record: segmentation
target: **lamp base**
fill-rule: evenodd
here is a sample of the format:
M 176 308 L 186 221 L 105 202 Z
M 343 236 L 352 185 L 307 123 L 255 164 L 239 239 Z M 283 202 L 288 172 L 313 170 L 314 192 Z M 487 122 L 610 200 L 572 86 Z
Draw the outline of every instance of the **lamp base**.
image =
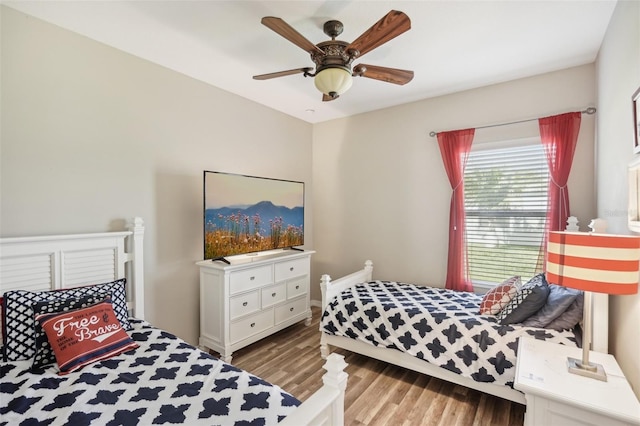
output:
M 574 358 L 568 357 L 567 360 L 568 371 L 573 374 L 581 375 L 582 376 L 591 378 L 602 381 L 607 381 L 607 377 L 603 367 L 601 364 L 593 363 L 584 364 L 582 360 Z

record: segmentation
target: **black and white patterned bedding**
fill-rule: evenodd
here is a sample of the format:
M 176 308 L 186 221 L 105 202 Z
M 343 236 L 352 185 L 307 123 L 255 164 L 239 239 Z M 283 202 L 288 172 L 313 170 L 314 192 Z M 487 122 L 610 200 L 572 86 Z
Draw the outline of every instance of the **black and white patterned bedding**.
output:
M 396 349 L 476 381 L 513 386 L 518 340 L 522 335 L 577 347 L 574 331 L 558 331 L 514 325 L 500 325 L 495 316 L 477 314 L 482 296 L 466 292 L 457 292 L 438 288 L 422 287 L 410 284 L 384 281 L 375 281 L 356 285 L 346 290 L 326 307 L 321 319 L 320 328 L 326 334 L 344 336 L 376 346 Z
M 0 425 L 153 425 L 157 424 L 250 425 L 275 424 L 295 409 L 301 402 L 281 389 L 201 351 L 172 335 L 139 320 L 130 319 L 133 329 L 129 333 L 140 346 L 136 349 L 93 364 L 65 376 L 59 376 L 55 364 L 40 371 L 30 372 L 31 361 L 4 362 L 0 366 Z

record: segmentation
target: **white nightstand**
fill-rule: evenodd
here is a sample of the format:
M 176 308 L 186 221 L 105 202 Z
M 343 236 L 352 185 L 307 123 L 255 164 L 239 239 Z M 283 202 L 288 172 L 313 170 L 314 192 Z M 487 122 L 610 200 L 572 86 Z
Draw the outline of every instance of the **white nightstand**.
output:
M 589 357 L 589 361 L 602 364 L 608 377 L 607 382 L 597 380 L 569 373 L 566 364 L 566 358 L 570 356 L 581 359 L 582 349 L 542 341 L 531 338 L 521 338 L 518 350 L 518 359 L 516 369 L 515 388 L 525 393 L 526 403 L 525 426 L 535 426 L 539 425 L 550 426 L 590 425 L 599 426 L 640 425 L 640 404 L 613 356 L 591 351 Z

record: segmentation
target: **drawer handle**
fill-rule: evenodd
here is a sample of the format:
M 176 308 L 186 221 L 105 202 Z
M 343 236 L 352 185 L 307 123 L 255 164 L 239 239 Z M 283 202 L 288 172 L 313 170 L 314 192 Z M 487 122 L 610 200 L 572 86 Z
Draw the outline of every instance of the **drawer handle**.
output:
M 290 309 L 290 312 L 293 312 L 294 310 L 294 309 L 292 306 Z
M 298 285 L 296 285 L 295 288 L 297 290 L 301 287 Z
M 255 327 L 256 323 L 254 323 L 256 322 L 252 323 L 251 322 L 250 327 L 253 327 L 251 328 Z
M 294 267 L 290 267 L 290 271 L 293 271 L 294 269 Z
M 255 279 L 255 276 L 251 276 L 250 279 L 251 281 Z
M 244 303 L 243 301 L 243 306 L 247 306 L 248 304 L 249 303 L 245 301 Z
M 275 297 L 276 295 L 275 291 L 273 294 L 272 292 L 272 297 Z

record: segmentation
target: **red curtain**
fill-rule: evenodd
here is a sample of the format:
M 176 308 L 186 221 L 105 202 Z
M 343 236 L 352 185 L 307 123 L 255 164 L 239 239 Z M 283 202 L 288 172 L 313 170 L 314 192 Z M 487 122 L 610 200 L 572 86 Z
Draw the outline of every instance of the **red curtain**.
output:
M 550 175 L 548 194 L 549 203 L 547 210 L 545 233 L 540 259 L 543 263 L 546 252 L 548 231 L 557 231 L 565 229 L 567 219 L 570 215 L 569 198 L 567 183 L 571 168 L 581 122 L 581 112 L 572 112 L 539 119 L 539 127 L 541 139 L 547 159 Z
M 453 192 L 451 197 L 450 210 L 448 260 L 446 283 L 445 288 L 461 291 L 473 291 L 466 262 L 467 256 L 464 201 L 464 172 L 474 136 L 475 128 L 454 131 L 437 133 L 437 138 L 443 161 Z

